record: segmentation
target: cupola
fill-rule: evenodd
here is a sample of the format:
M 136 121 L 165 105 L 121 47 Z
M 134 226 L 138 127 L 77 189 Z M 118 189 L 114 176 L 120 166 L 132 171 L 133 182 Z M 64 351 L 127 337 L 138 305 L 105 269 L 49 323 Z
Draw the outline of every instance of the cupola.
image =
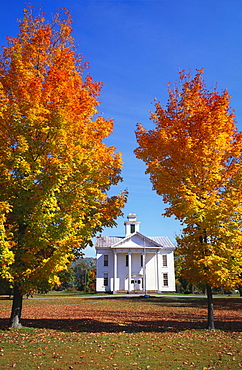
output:
M 132 234 L 136 232 L 139 232 L 139 227 L 140 221 L 137 221 L 137 215 L 134 213 L 129 213 L 127 217 L 128 221 L 126 221 L 124 222 L 125 228 L 125 236 L 131 235 Z

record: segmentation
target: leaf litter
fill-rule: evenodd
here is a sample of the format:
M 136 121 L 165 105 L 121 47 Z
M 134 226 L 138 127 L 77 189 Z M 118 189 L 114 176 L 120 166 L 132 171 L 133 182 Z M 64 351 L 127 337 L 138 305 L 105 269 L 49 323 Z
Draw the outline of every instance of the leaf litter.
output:
M 194 301 L 186 304 L 182 301 L 164 301 L 158 298 L 146 300 L 142 299 L 108 299 L 93 301 L 84 305 L 69 303 L 68 299 L 62 302 L 50 300 L 44 304 L 37 300 L 29 300 L 25 302 L 22 322 L 25 328 L 18 330 L 8 330 L 4 327 L 7 317 L 7 310 L 1 311 L 0 350 L 0 369 L 16 368 L 21 370 L 28 369 L 95 369 L 200 369 L 204 370 L 213 369 L 237 369 L 242 368 L 242 350 L 241 321 L 239 310 L 242 302 L 238 299 L 224 309 L 221 302 L 217 302 L 216 320 L 217 326 L 222 326 L 215 331 L 207 331 L 204 325 L 206 320 L 205 316 L 206 308 L 203 302 Z M 0 308 L 4 306 L 1 301 Z

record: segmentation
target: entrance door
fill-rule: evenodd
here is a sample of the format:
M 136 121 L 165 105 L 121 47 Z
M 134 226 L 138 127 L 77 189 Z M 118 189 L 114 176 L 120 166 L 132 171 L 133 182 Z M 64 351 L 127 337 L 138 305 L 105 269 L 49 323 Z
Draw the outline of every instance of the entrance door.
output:
M 137 291 L 142 289 L 141 283 L 141 279 L 134 279 L 134 291 Z

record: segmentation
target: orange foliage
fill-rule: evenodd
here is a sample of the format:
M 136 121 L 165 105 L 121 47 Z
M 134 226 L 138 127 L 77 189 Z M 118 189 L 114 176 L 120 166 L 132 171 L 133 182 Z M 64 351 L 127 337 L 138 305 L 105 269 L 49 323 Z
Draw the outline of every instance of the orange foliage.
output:
M 230 108 L 228 91 L 223 91 L 220 95 L 216 89 L 211 92 L 206 89 L 202 76 L 203 72 L 198 70 L 194 78 L 181 72 L 180 77 L 180 86 L 173 90 L 169 88 L 169 99 L 166 107 L 162 107 L 158 101 L 155 105 L 156 109 L 151 118 L 156 125 L 155 129 L 148 131 L 138 124 L 136 134 L 139 146 L 135 152 L 137 157 L 144 161 L 154 189 L 168 205 L 165 215 L 169 216 L 173 215 L 179 220 L 186 225 L 182 236 L 178 240 L 180 253 L 185 256 L 185 265 L 184 274 L 191 282 L 208 284 L 214 287 L 220 286 L 231 287 L 239 283 L 238 277 L 241 272 L 242 260 L 241 246 L 242 240 L 241 226 L 242 202 L 241 184 L 242 174 L 241 157 L 242 149 L 242 134 L 237 131 L 234 113 Z
M 105 226 L 115 225 L 115 219 L 122 214 L 121 210 L 126 200 L 126 192 L 114 197 L 108 197 L 107 193 L 111 186 L 119 183 L 122 162 L 120 153 L 116 153 L 114 147 L 103 144 L 103 139 L 109 136 L 113 129 L 113 120 L 105 119 L 98 111 L 98 98 L 102 84 L 93 80 L 75 49 L 74 41 L 71 35 L 72 25 L 70 13 L 64 8 L 63 15 L 57 13 L 52 23 L 46 22 L 44 14 L 34 17 L 31 7 L 24 10 L 24 17 L 20 24 L 20 32 L 16 38 L 8 38 L 8 44 L 0 57 L 0 202 L 2 215 L 0 226 L 0 272 L 12 280 L 24 292 L 32 292 L 37 289 L 45 289 L 57 281 L 56 275 L 73 257 L 74 252 L 85 247 L 88 241 Z

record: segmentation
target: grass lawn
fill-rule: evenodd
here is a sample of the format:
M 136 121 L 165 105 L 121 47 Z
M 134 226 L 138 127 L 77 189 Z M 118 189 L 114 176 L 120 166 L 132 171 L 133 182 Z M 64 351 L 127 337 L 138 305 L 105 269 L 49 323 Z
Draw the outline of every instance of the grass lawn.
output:
M 10 313 L 11 301 L 6 299 L 0 299 L 0 369 L 6 369 L 15 368 L 20 370 L 31 369 L 58 370 L 75 369 L 152 369 L 195 369 L 199 370 L 218 369 L 242 369 L 242 319 L 241 315 L 242 299 L 238 298 L 215 298 L 215 324 L 217 329 L 211 332 L 206 330 L 206 300 L 201 298 L 156 297 L 144 298 L 65 298 L 46 298 L 44 299 L 26 299 L 23 306 L 22 319 L 23 328 L 18 330 L 12 329 L 7 329 L 8 318 Z

